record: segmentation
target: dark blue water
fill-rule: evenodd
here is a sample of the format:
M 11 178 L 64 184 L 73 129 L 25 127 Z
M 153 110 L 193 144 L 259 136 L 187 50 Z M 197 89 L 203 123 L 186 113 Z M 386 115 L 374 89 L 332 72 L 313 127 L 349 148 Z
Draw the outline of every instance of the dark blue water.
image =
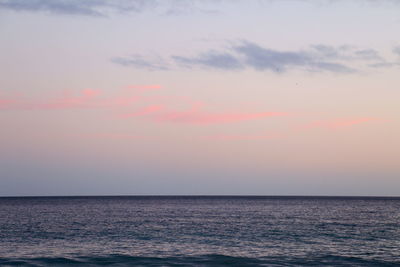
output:
M 297 197 L 50 197 L 37 198 L 0 198 L 0 265 L 51 266 L 76 265 L 87 266 L 103 265 L 124 266 L 319 266 L 400 266 L 400 198 L 319 198 Z

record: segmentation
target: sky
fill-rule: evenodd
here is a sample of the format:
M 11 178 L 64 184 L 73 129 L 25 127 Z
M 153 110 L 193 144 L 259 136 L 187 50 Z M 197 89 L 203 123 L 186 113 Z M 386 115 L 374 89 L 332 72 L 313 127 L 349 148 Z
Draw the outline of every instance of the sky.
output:
M 323 195 L 400 196 L 400 1 L 340 0 L 333 1 L 281 0 L 186 0 L 86 0 L 0 0 L 0 196 L 83 195 Z

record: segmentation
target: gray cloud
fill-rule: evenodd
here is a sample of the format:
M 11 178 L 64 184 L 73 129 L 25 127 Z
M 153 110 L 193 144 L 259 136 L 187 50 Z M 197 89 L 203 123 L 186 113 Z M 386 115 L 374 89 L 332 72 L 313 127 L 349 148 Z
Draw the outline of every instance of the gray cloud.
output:
M 370 67 L 377 68 L 385 68 L 400 67 L 400 58 L 399 58 L 396 60 L 390 61 L 382 60 L 379 62 L 374 63 L 369 65 Z M 392 49 L 392 51 L 393 53 L 399 56 L 400 56 L 400 46 L 397 46 Z
M 208 14 L 213 14 L 220 13 L 224 7 L 221 3 L 227 3 L 233 5 L 240 3 L 240 1 L 228 0 L 0 0 L 0 9 L 4 9 L 16 11 L 37 12 L 45 12 L 54 14 L 69 15 L 97 16 L 105 17 L 112 13 L 135 13 L 142 12 L 146 10 L 157 10 L 160 14 L 171 15 L 181 15 L 196 12 Z M 313 1 L 303 0 L 287 0 L 287 2 L 303 2 L 309 4 L 314 4 L 317 6 L 347 2 L 344 0 L 338 0 L 334 1 L 330 0 Z M 363 4 L 382 4 L 387 3 L 396 4 L 400 3 L 398 0 L 354 0 Z M 271 3 L 281 2 L 274 0 L 255 0 L 246 2 L 246 4 L 255 4 L 262 8 Z
M 318 44 L 320 45 L 314 45 L 310 48 L 314 49 L 317 54 L 315 55 L 326 59 L 331 58 L 329 59 L 342 60 L 366 60 L 381 61 L 383 60 L 378 51 L 371 49 L 359 49 L 356 47 L 345 45 L 337 47 L 330 46 L 324 45 Z
M 354 56 L 360 59 L 369 60 L 383 60 L 382 58 L 376 50 L 372 49 L 363 49 L 365 50 L 360 50 L 354 51 Z
M 358 71 L 355 69 L 342 64 L 337 63 L 325 62 L 313 62 L 308 66 L 308 70 L 311 71 L 325 71 L 335 73 L 353 73 Z
M 69 1 L 61 0 L 0 0 L 0 9 L 7 9 L 16 11 L 45 12 L 57 14 L 72 15 L 99 16 L 105 16 L 110 12 L 139 12 L 156 4 L 156 0 L 115 0 L 111 1 L 107 0 L 67 0 Z
M 371 64 L 368 66 L 375 68 L 385 68 L 398 67 L 400 66 L 400 62 L 380 62 L 382 63 L 377 63 Z
M 344 74 L 357 72 L 360 66 L 375 67 L 373 68 L 394 66 L 398 63 L 390 63 L 385 61 L 375 49 L 360 49 L 356 47 L 348 46 L 341 46 L 337 47 L 322 45 L 315 45 L 311 46 L 307 49 L 291 51 L 284 51 L 267 48 L 251 42 L 245 41 L 241 41 L 222 50 L 210 50 L 193 56 L 173 55 L 164 60 L 153 61 L 144 57 L 137 57 L 119 58 L 113 59 L 113 62 L 121 65 L 154 70 L 191 69 L 201 68 L 206 69 L 213 69 L 231 71 L 238 71 L 248 69 L 253 69 L 257 71 L 269 71 L 279 73 L 286 72 L 292 70 L 300 70 L 310 72 L 327 72 Z
M 244 44 L 237 46 L 233 47 L 233 50 L 243 56 L 244 56 L 244 61 L 246 65 L 260 71 L 264 70 L 281 71 L 285 71 L 288 67 L 293 66 L 306 65 L 310 60 L 308 56 L 304 53 L 300 52 L 283 52 L 264 48 L 257 45 L 253 43 L 245 42 Z
M 161 8 L 161 14 L 182 14 L 188 12 L 192 12 L 196 10 L 207 12 L 209 11 L 198 8 L 197 1 L 191 0 L 184 1 L 180 0 L 0 0 L 0 9 L 31 12 L 44 12 L 54 14 L 67 15 L 99 16 L 103 17 L 107 16 L 111 13 L 138 13 L 149 9 L 153 10 L 157 8 Z
M 10 9 L 16 11 L 51 11 L 55 13 L 62 13 L 86 15 L 99 15 L 99 13 L 94 10 L 93 11 L 93 7 L 87 5 L 79 5 L 77 6 L 75 2 L 65 3 L 67 2 L 39 0 L 29 1 L 18 0 L 14 1 L 10 0 L 5 0 L 0 2 L 0 8 L 5 9 Z
M 174 61 L 183 66 L 187 68 L 191 68 L 193 66 L 198 66 L 209 67 L 226 70 L 234 70 L 243 69 L 244 65 L 240 62 L 238 58 L 228 53 L 221 53 L 213 51 L 204 53 L 195 58 L 191 58 L 179 56 L 173 56 L 171 57 Z
M 330 46 L 319 44 L 318 45 L 314 45 L 310 47 L 313 49 L 314 49 L 317 54 L 323 55 L 323 57 L 330 58 L 336 58 L 341 57 L 341 52 L 348 49 L 348 47 L 344 46 L 337 48 Z
M 392 52 L 400 56 L 400 46 L 395 46 L 397 47 L 394 47 L 392 51 L 394 51 Z
M 316 46 L 316 51 L 281 51 L 265 48 L 250 42 L 242 42 L 241 44 L 232 46 L 227 52 L 214 52 L 203 53 L 198 56 L 194 57 L 173 56 L 172 59 L 181 63 L 185 67 L 191 67 L 198 66 L 229 70 L 238 70 L 246 68 L 252 68 L 259 71 L 285 72 L 292 69 L 302 69 L 308 71 L 324 71 L 340 73 L 347 73 L 354 72 L 355 70 L 343 64 L 332 62 L 326 60 L 336 57 L 338 53 L 333 47 L 323 46 Z
M 241 45 L 233 47 L 233 50 L 243 56 L 246 65 L 260 71 L 267 70 L 278 72 L 284 72 L 289 69 L 300 68 L 310 71 L 325 71 L 345 73 L 354 72 L 353 69 L 342 64 L 322 60 L 320 55 L 313 55 L 313 53 L 309 51 L 280 51 L 264 48 L 256 44 L 248 42 L 245 42 Z M 332 50 L 329 54 L 332 54 Z
M 156 58 L 151 60 L 147 59 L 144 59 L 142 56 L 138 55 L 133 55 L 135 56 L 125 57 L 118 57 L 111 59 L 112 62 L 123 66 L 149 70 L 151 71 L 168 70 L 169 70 L 169 68 L 168 63 L 167 63 L 160 58 Z
M 0 10 L 2 9 L 15 11 L 36 12 L 42 12 L 61 15 L 78 15 L 83 16 L 106 17 L 112 14 L 119 13 L 139 13 L 149 10 L 158 12 L 159 14 L 172 15 L 178 15 L 197 12 L 204 13 L 211 13 L 215 14 L 218 10 L 204 8 L 203 5 L 207 3 L 216 3 L 213 1 L 208 1 L 204 0 L 200 1 L 196 0 L 0 0 Z

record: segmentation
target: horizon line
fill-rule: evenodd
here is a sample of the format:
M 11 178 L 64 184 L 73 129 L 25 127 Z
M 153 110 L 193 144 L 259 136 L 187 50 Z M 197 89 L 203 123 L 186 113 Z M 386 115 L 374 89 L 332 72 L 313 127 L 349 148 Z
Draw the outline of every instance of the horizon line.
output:
M 0 196 L 0 198 L 80 198 L 78 197 L 87 198 L 100 198 L 127 197 L 163 197 L 167 198 L 184 197 L 188 198 L 192 197 L 209 198 L 230 198 L 228 197 L 237 198 L 244 198 L 248 197 L 261 198 L 400 198 L 400 195 L 395 196 L 393 195 L 384 196 L 386 195 L 269 195 L 247 194 L 134 194 L 130 195 L 124 194 L 119 195 L 115 194 L 111 195 L 112 194 L 108 195 L 18 195 Z

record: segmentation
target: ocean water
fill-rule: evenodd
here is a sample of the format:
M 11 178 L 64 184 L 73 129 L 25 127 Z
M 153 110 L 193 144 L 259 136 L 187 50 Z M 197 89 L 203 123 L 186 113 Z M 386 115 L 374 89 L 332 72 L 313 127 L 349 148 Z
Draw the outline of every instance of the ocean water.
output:
M 176 197 L 64 197 L 0 198 L 0 265 L 35 266 L 95 266 L 100 265 L 123 266 L 400 266 L 400 198 L 274 197 Z

